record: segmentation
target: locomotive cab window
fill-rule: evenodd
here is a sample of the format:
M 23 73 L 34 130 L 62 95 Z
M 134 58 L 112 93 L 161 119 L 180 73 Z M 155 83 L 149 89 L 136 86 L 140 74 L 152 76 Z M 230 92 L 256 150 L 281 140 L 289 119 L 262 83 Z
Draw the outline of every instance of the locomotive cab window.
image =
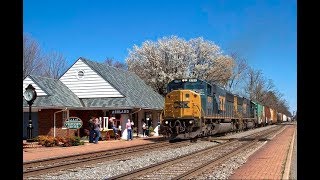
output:
M 166 93 L 172 92 L 170 91 L 176 90 L 183 89 L 183 87 L 182 83 L 174 83 L 176 84 L 172 84 L 168 85 L 168 92 Z
M 189 94 L 185 94 L 185 97 L 188 98 L 189 98 L 190 95 Z
M 191 84 L 186 84 L 186 89 L 192 89 L 190 90 L 195 89 L 202 89 L 205 87 L 203 85 L 199 84 L 193 84 L 195 85 Z
M 207 94 L 210 95 L 212 94 L 212 89 L 211 85 L 207 84 Z

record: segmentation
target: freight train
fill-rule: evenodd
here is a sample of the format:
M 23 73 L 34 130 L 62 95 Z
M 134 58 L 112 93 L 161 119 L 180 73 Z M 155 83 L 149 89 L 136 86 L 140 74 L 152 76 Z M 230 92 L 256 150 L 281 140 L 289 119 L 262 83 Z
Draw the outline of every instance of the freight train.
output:
M 165 97 L 165 102 L 163 120 L 161 125 L 166 134 L 173 140 L 176 139 L 187 139 L 196 140 L 196 138 L 234 131 L 240 131 L 252 128 L 264 126 L 277 123 L 288 120 L 287 116 L 257 102 L 252 101 L 246 98 L 233 94 L 214 84 L 210 84 L 200 79 L 175 79 L 167 85 L 167 93 Z

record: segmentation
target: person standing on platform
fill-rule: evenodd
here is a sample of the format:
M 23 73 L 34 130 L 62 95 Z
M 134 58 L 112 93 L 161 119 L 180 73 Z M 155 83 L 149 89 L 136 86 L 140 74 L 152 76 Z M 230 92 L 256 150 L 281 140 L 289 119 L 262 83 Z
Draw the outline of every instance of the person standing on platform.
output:
M 94 142 L 96 145 L 98 143 L 100 136 L 100 124 L 101 124 L 98 118 L 95 118 L 94 121 L 94 131 L 95 135 Z
M 146 132 L 147 126 L 145 122 L 143 121 L 142 129 L 143 131 L 143 137 L 147 136 L 146 135 Z
M 94 129 L 94 117 L 90 117 L 92 118 L 89 120 L 89 143 L 93 143 L 94 137 L 94 132 L 95 134 Z
M 112 130 L 113 129 L 115 141 L 117 139 L 118 135 L 118 129 L 116 128 L 114 120 L 116 118 L 111 117 L 110 120 Z
M 130 120 L 129 118 L 127 124 L 126 122 L 127 135 L 127 139 L 128 141 L 132 140 L 132 125 L 130 121 Z

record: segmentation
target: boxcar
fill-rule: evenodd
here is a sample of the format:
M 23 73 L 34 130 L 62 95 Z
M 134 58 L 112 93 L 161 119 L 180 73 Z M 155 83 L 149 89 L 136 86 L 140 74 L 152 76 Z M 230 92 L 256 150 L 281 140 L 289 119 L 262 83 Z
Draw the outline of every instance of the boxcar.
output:
M 266 106 L 264 106 L 265 118 L 265 124 L 271 124 L 271 115 L 270 108 Z
M 264 106 L 261 104 L 257 102 L 252 101 L 255 106 L 256 112 L 255 111 L 256 115 L 256 122 L 257 126 L 264 126 L 265 122 L 264 110 Z
M 277 121 L 277 113 L 275 109 L 270 108 L 271 118 L 271 123 L 269 124 L 275 124 Z

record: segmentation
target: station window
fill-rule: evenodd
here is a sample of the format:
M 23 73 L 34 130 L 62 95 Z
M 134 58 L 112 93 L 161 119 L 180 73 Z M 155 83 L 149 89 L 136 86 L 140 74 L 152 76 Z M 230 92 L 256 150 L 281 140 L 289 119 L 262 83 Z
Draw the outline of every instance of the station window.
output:
M 85 75 L 85 71 L 83 70 L 78 70 L 76 76 L 79 80 L 84 78 Z

